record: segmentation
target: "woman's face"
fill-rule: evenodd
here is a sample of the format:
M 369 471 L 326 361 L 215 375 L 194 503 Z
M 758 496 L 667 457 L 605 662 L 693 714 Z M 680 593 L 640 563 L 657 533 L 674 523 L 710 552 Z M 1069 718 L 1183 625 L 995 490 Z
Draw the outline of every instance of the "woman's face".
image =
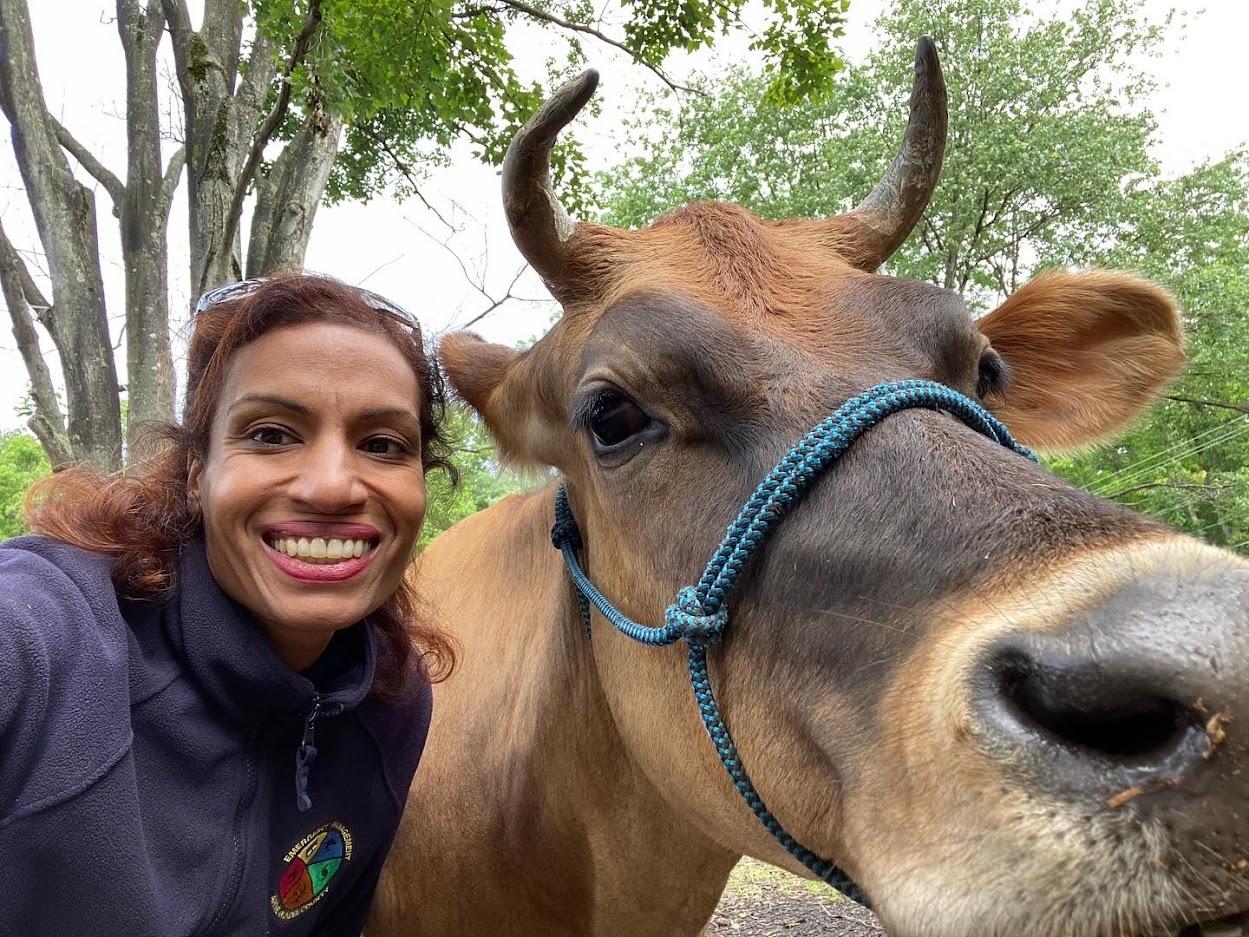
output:
M 214 416 L 207 458 L 191 470 L 190 489 L 201 505 L 210 569 L 224 592 L 256 614 L 282 659 L 295 670 L 307 669 L 323 651 L 335 630 L 351 625 L 378 608 L 400 585 L 424 516 L 425 500 L 417 378 L 399 350 L 383 337 L 345 325 L 317 322 L 272 330 L 239 350 L 232 359 Z

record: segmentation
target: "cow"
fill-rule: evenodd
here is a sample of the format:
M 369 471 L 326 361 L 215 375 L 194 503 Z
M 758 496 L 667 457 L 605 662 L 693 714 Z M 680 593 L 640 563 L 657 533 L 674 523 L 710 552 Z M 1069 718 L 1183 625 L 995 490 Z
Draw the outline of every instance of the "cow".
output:
M 749 806 L 723 765 L 691 693 L 686 647 L 633 642 L 593 610 L 588 632 L 564 560 L 550 538 L 560 486 L 579 536 L 570 548 L 592 584 L 631 621 L 658 629 L 677 591 L 695 581 L 742 505 L 794 443 L 853 397 L 886 381 L 932 381 L 985 406 L 1025 448 L 1070 451 L 1110 437 L 1147 406 L 1183 365 L 1181 317 L 1167 291 L 1123 272 L 1046 272 L 977 321 L 956 293 L 876 272 L 919 220 L 938 178 L 947 124 L 945 88 L 933 43 L 920 40 L 905 140 L 881 183 L 852 211 L 822 219 L 764 220 L 732 203 L 691 204 L 639 231 L 571 221 L 553 195 L 548 159 L 557 134 L 588 103 L 598 79 L 589 71 L 557 92 L 514 138 L 503 168 L 504 204 L 515 242 L 562 306 L 562 318 L 523 352 L 459 332 L 443 339 L 440 355 L 453 389 L 484 419 L 507 460 L 556 470 L 555 483 L 499 503 L 446 531 L 420 559 L 415 573 L 431 607 L 462 644 L 460 668 L 438 689 L 430 740 L 379 890 L 369 936 L 675 937 L 704 933 L 733 865 L 744 855 L 812 876 Z M 1061 481 L 1033 460 L 938 407 L 910 407 L 878 421 L 820 474 L 744 565 L 721 642 L 703 646 L 712 689 L 752 787 L 793 842 L 837 867 L 868 897 L 890 933 L 912 937 L 1227 934 L 1249 906 L 1249 563 Z

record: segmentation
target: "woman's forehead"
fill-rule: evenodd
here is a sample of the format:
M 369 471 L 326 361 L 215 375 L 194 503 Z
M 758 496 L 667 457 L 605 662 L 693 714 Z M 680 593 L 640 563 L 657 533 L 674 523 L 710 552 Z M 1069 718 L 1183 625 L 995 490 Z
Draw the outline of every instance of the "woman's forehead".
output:
M 404 409 L 417 413 L 420 399 L 418 380 L 410 362 L 388 337 L 342 323 L 314 322 L 271 330 L 238 350 L 229 364 L 218 405 L 228 408 L 247 395 L 295 396 L 307 409 L 316 410 L 346 406 L 371 409 Z

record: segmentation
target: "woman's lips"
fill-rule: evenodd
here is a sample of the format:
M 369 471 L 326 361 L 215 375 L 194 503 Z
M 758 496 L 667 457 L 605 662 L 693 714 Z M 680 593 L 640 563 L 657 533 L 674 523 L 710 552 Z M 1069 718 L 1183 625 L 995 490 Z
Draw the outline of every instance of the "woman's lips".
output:
M 353 578 L 370 565 L 378 551 L 375 545 L 358 557 L 345 558 L 335 562 L 307 562 L 274 549 L 269 544 L 262 541 L 265 551 L 280 570 L 292 578 L 300 581 L 324 583 L 344 581 Z

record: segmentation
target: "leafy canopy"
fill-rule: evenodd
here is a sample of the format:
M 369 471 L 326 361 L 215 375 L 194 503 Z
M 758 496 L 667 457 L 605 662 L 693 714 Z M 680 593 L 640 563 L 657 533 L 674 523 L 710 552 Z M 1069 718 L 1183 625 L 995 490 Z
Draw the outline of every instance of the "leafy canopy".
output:
M 294 107 L 281 136 L 291 137 L 308 112 L 320 107 L 344 117 L 347 131 L 326 191 L 329 200 L 366 199 L 393 185 L 410 195 L 416 179 L 429 166 L 447 163 L 450 145 L 463 138 L 470 139 L 477 157 L 499 163 L 513 134 L 542 101 L 547 89 L 522 79 L 515 68 L 514 48 L 519 26 L 543 29 L 555 39 L 548 65 L 557 79 L 570 77 L 604 37 L 631 55 L 640 65 L 660 71 L 671 52 L 704 49 L 722 35 L 745 29 L 746 0 L 626 0 L 606 7 L 579 0 L 321 0 L 322 20 L 305 61 L 291 74 Z M 826 84 L 842 63 L 831 43 L 840 36 L 848 0 L 762 0 L 768 22 L 749 42 L 764 64 L 761 76 L 771 100 L 792 100 Z M 308 1 L 249 0 L 257 30 L 274 41 L 275 55 L 284 62 L 304 26 Z M 580 153 L 572 143 L 558 146 L 552 162 L 558 176 L 580 162 Z M 574 189 L 568 198 L 575 208 L 580 194 Z
M 22 534 L 26 531 L 23 515 L 23 508 L 25 493 L 31 484 L 51 471 L 49 462 L 38 440 L 32 436 L 21 433 L 2 433 L 0 437 L 0 541 Z
M 626 226 L 641 226 L 688 201 L 718 199 L 740 202 L 767 218 L 828 216 L 848 209 L 870 191 L 893 158 L 905 121 L 915 38 L 928 33 L 938 44 L 950 96 L 950 132 L 942 178 L 922 223 L 888 263 L 889 272 L 961 291 L 973 310 L 985 311 L 1046 266 L 1109 266 L 1136 271 L 1172 289 L 1185 315 L 1191 364 L 1178 383 L 1141 423 L 1113 445 L 1048 463 L 1070 480 L 1220 544 L 1246 551 L 1249 535 L 1249 155 L 1236 152 L 1177 179 L 1163 179 L 1147 148 L 1156 125 L 1143 101 L 1155 83 L 1139 62 L 1160 50 L 1167 23 L 1153 23 L 1126 0 L 1084 0 L 1066 19 L 1029 12 L 1019 0 L 896 0 L 875 25 L 878 41 L 868 58 L 841 71 L 828 94 L 783 107 L 767 97 L 760 74 L 740 66 L 728 69 L 713 96 L 687 98 L 675 108 L 644 100 L 626 129 L 640 152 L 597 177 L 607 222 Z

